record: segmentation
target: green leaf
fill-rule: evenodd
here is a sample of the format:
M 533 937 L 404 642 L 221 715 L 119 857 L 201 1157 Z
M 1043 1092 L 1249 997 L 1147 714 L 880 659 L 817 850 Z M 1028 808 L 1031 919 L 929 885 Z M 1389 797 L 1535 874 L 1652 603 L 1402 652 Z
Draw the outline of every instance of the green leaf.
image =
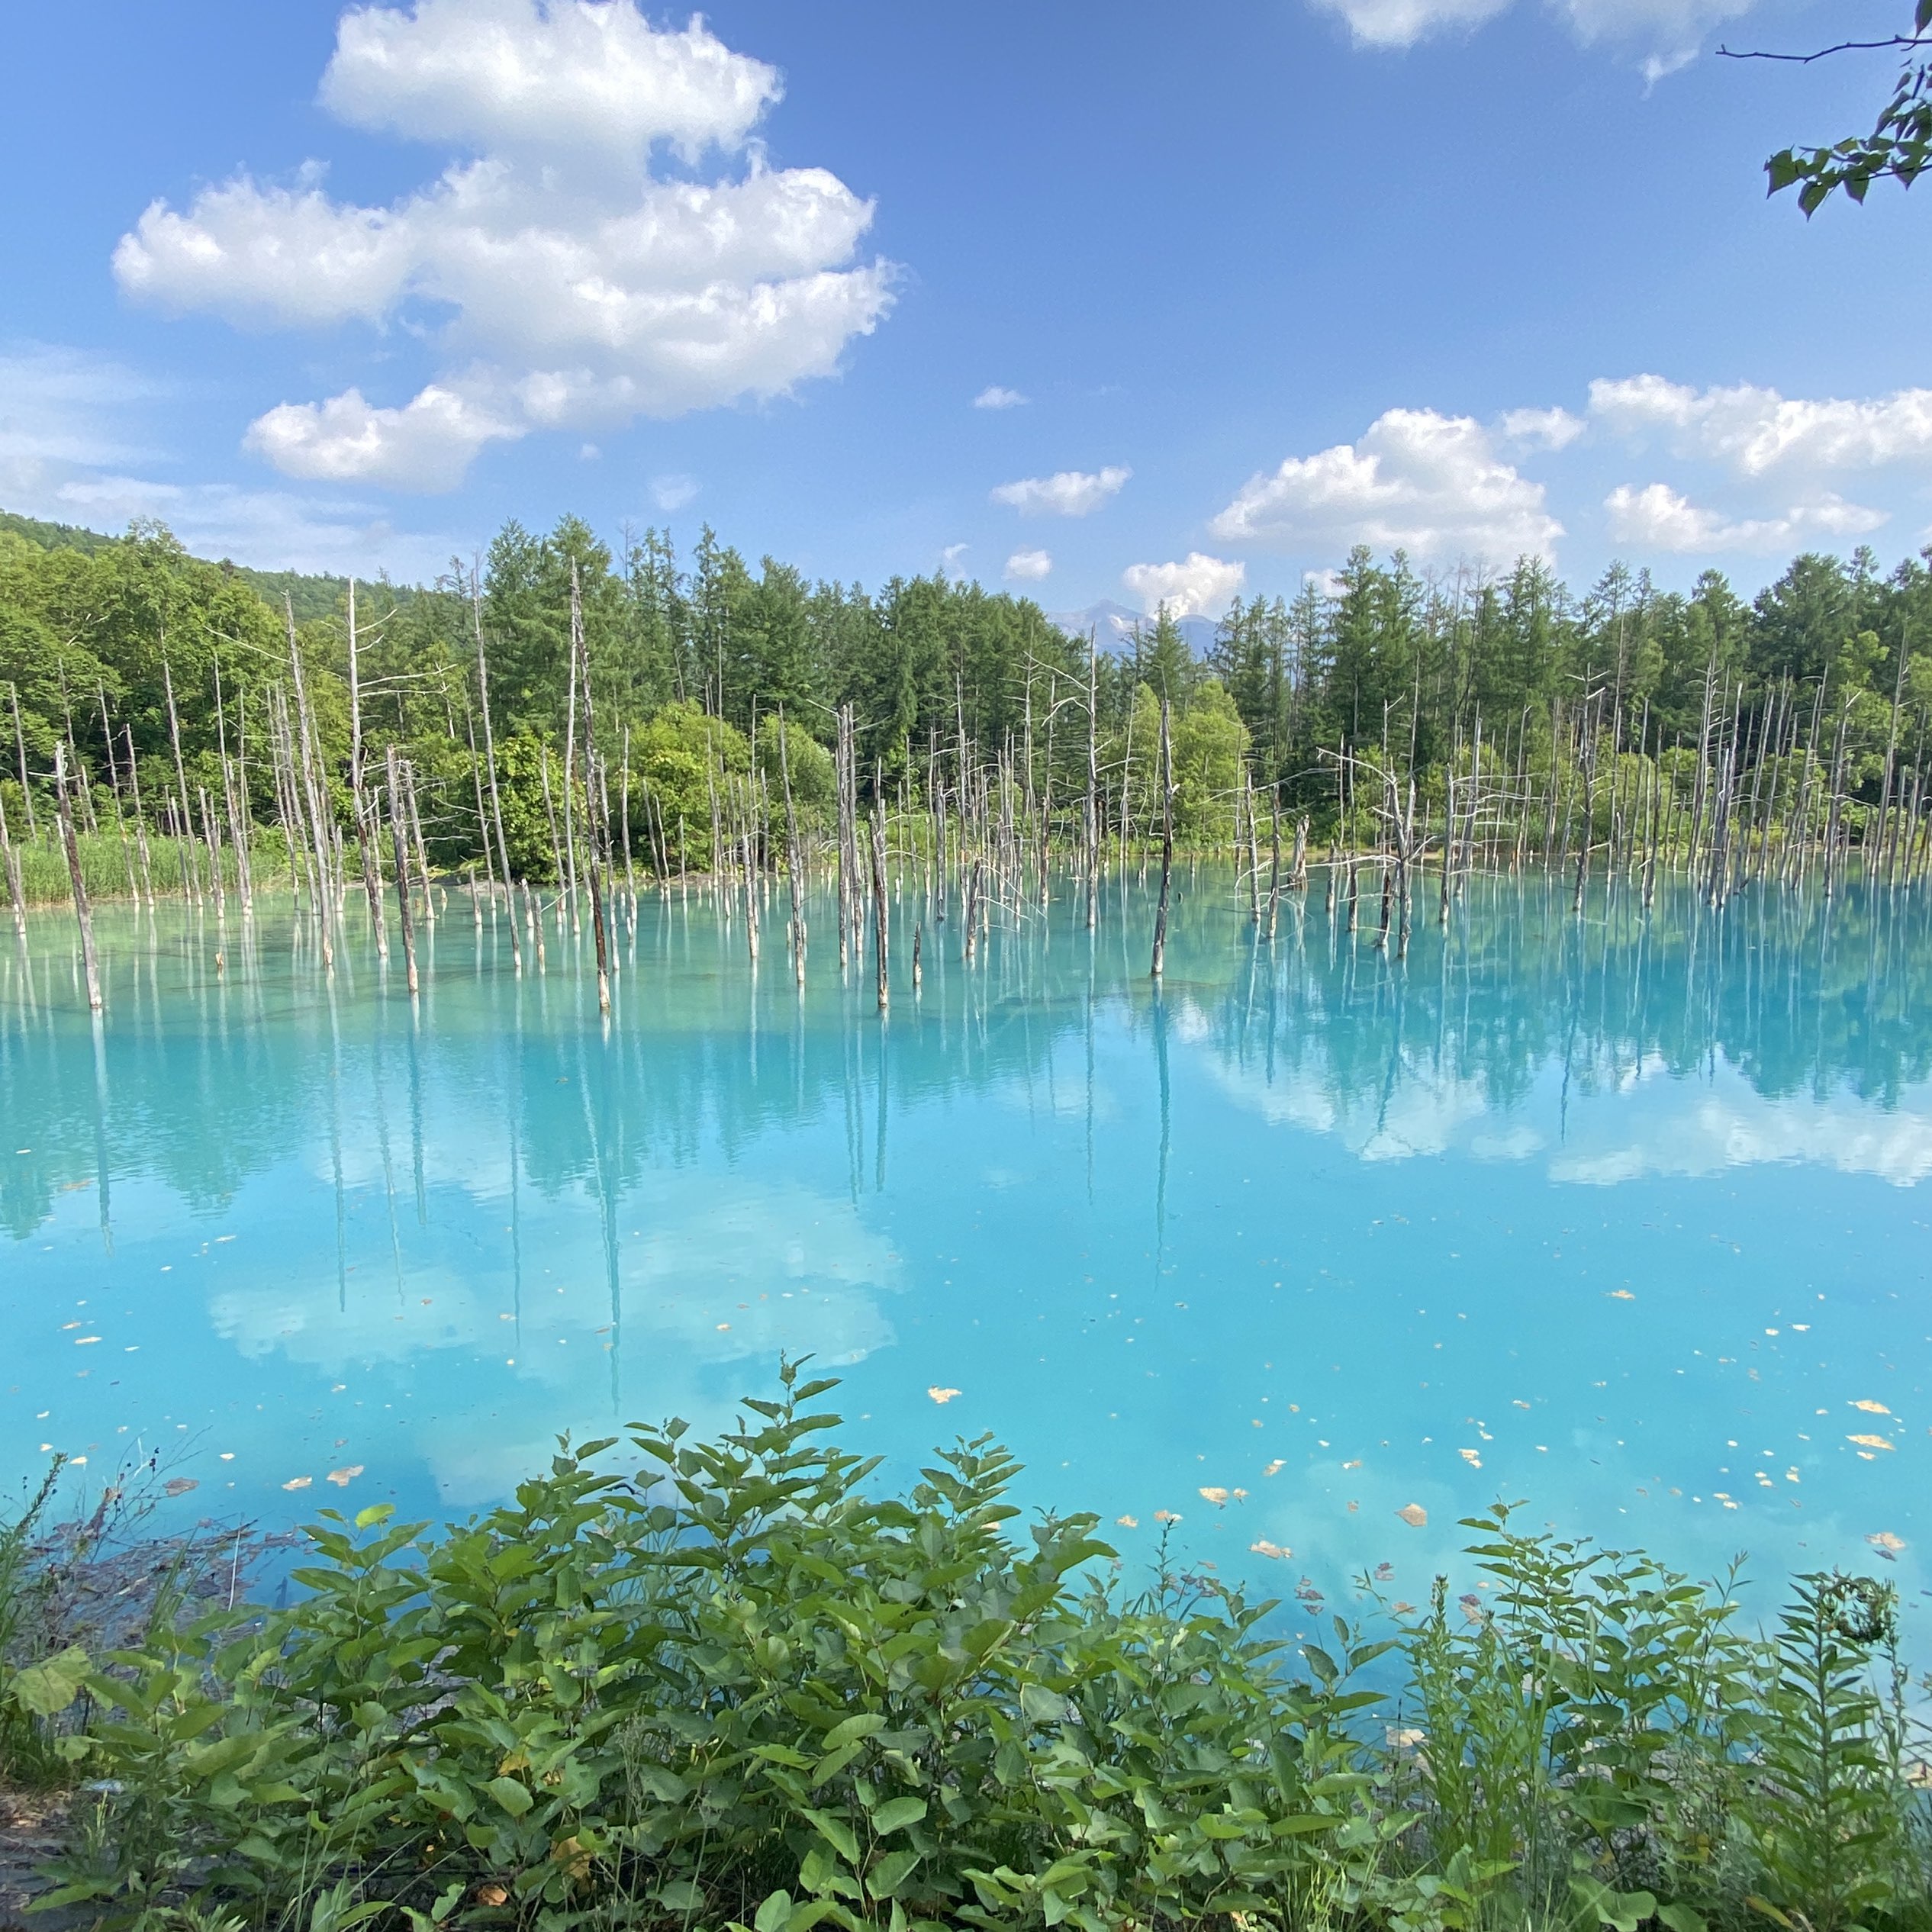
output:
M 1023 1715 L 1039 1724 L 1059 1724 L 1066 1721 L 1066 1700 L 1061 1695 L 1039 1683 L 1029 1682 L 1022 1686 L 1020 1702 Z
M 1572 1897 L 1581 1911 L 1594 1915 L 1600 1923 L 1614 1927 L 1615 1932 L 1636 1932 L 1639 1924 L 1657 1913 L 1657 1900 L 1647 1890 L 1621 1893 L 1589 1877 L 1580 1876 L 1572 1879 L 1570 1890 Z
M 836 1814 L 820 1810 L 807 1808 L 803 1814 L 848 1863 L 855 1868 L 860 1861 L 857 1840 L 849 1824 Z
M 861 1712 L 845 1718 L 828 1731 L 823 1741 L 824 1751 L 829 1753 L 855 1740 L 871 1735 L 886 1728 L 886 1718 L 877 1712 Z
M 532 1808 L 534 1800 L 528 1788 L 516 1779 L 506 1776 L 500 1776 L 488 1781 L 484 1787 L 502 1808 L 516 1818 L 523 1817 Z
M 789 1924 L 792 1909 L 792 1901 L 789 1892 L 778 1889 L 768 1895 L 760 1906 L 755 1919 L 755 1932 L 784 1932 Z
M 18 1673 L 7 1689 L 13 1700 L 29 1713 L 44 1718 L 54 1716 L 68 1708 L 77 1697 L 92 1668 L 85 1650 L 78 1646 L 70 1646 L 53 1656 Z
M 920 1854 L 916 1850 L 907 1849 L 891 1852 L 879 1860 L 866 1877 L 867 1891 L 875 1899 L 890 1898 L 904 1883 L 919 1860 Z
M 1655 1915 L 1661 1924 L 1670 1929 L 1670 1932 L 1707 1932 L 1707 1923 L 1703 1915 L 1689 1905 L 1673 1903 L 1660 1907 Z M 1927 5 L 1932 5 L 1932 0 L 1927 0 Z
M 385 1502 L 369 1505 L 359 1512 L 354 1519 L 355 1526 L 358 1530 L 365 1529 L 387 1521 L 394 1515 L 394 1504 Z
M 871 1821 L 874 1831 L 883 1836 L 923 1821 L 929 1810 L 925 1799 L 915 1795 L 906 1795 L 890 1800 L 873 1811 Z

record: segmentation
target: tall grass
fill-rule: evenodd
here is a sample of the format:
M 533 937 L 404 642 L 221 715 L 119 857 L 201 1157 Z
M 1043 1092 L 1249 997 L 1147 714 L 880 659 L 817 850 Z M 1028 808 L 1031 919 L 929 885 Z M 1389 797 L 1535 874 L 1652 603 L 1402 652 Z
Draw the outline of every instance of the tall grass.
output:
M 103 831 L 76 834 L 82 881 L 91 900 L 124 900 L 143 890 L 140 853 L 131 830 L 124 842 L 117 833 Z M 44 832 L 35 839 L 15 839 L 24 900 L 30 906 L 64 903 L 72 897 L 67 860 L 57 836 Z M 156 897 L 181 894 L 190 874 L 204 894 L 213 887 L 208 848 L 198 842 L 150 832 L 149 838 L 149 878 Z M 252 874 L 258 884 L 286 871 L 286 846 L 279 833 L 258 837 L 250 850 Z M 220 851 L 224 887 L 230 892 L 239 889 L 235 853 L 225 842 Z

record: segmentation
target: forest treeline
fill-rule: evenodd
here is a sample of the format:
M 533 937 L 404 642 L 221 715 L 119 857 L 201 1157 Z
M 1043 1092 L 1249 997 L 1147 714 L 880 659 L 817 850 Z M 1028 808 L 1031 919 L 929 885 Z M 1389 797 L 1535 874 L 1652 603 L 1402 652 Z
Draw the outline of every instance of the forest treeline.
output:
M 807 818 L 829 812 L 840 708 L 852 707 L 853 774 L 863 796 L 926 800 L 971 766 L 1000 764 L 1040 820 L 1077 839 L 1090 784 L 1100 832 L 1151 832 L 1162 808 L 1157 748 L 1161 700 L 1171 707 L 1174 830 L 1183 843 L 1225 842 L 1248 781 L 1328 836 L 1357 757 L 1418 775 L 1427 797 L 1455 770 L 1545 776 L 1602 745 L 1692 769 L 1730 746 L 1731 783 L 1791 755 L 1832 765 L 1812 804 L 1830 799 L 1850 839 L 1873 807 L 1914 800 L 1932 684 L 1932 550 L 1884 572 L 1872 555 L 1802 556 L 1750 602 L 1714 571 L 1679 594 L 1619 563 L 1580 594 L 1534 559 L 1505 572 L 1431 574 L 1357 549 L 1333 578 L 1296 597 L 1236 601 L 1200 658 L 1164 612 L 1117 653 L 1066 633 L 1031 601 L 939 577 L 894 578 L 878 589 L 818 581 L 768 556 L 755 567 L 707 530 L 687 557 L 655 530 L 616 552 L 571 517 L 544 535 L 507 524 L 480 559 L 424 588 L 365 583 L 354 594 L 343 580 L 272 577 L 195 559 L 156 524 L 110 539 L 11 517 L 0 523 L 0 701 L 8 705 L 0 804 L 38 830 L 60 749 L 87 825 L 129 811 L 199 836 L 198 800 L 239 786 L 246 823 L 276 816 L 279 779 L 269 744 L 298 654 L 327 807 L 351 829 L 356 749 L 397 747 L 411 771 L 433 860 L 481 862 L 487 832 L 481 750 L 491 737 L 512 868 L 540 881 L 554 871 L 555 798 L 571 718 L 572 575 L 601 750 L 647 866 L 710 852 L 720 784 L 755 773 L 776 791 L 781 761 Z M 478 717 L 485 666 L 494 731 Z

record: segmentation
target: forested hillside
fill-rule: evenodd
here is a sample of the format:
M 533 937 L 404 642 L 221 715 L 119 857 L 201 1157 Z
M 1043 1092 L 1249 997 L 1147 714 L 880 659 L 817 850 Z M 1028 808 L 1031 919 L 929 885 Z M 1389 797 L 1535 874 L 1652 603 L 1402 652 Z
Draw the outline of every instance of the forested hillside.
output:
M 514 862 L 541 877 L 549 860 L 543 786 L 565 744 L 571 689 L 570 612 L 575 572 L 601 755 L 655 801 L 662 853 L 681 816 L 695 826 L 716 776 L 765 764 L 782 711 L 806 804 L 828 796 L 838 707 L 852 706 L 859 789 L 912 798 L 1009 749 L 1029 799 L 1072 826 L 1088 784 L 1090 687 L 1103 820 L 1144 828 L 1155 812 L 1159 700 L 1171 700 L 1177 836 L 1201 841 L 1227 836 L 1245 774 L 1325 829 L 1335 812 L 1339 755 L 1356 751 L 1422 777 L 1466 762 L 1476 734 L 1504 769 L 1551 768 L 1587 739 L 1653 756 L 1725 741 L 1734 771 L 1804 745 L 1837 754 L 1847 809 L 1914 785 L 1932 681 L 1932 569 L 1922 555 L 1885 574 L 1872 556 L 1803 555 L 1749 603 L 1713 571 L 1687 594 L 1656 591 L 1644 573 L 1618 565 L 1581 594 L 1531 559 L 1505 573 L 1427 574 L 1358 549 L 1329 585 L 1234 604 L 1203 662 L 1163 616 L 1124 657 L 1090 653 L 1028 601 L 935 577 L 896 578 L 878 588 L 812 581 L 770 557 L 753 566 L 707 531 L 687 558 L 655 530 L 620 555 L 568 517 L 546 535 L 507 525 L 490 546 L 480 575 L 411 590 L 361 584 L 343 580 L 267 577 L 195 559 L 156 526 L 118 539 L 10 517 L 0 529 L 0 672 L 9 816 L 43 807 L 57 745 L 104 794 L 82 801 L 97 813 L 137 790 L 152 813 L 238 782 L 266 817 L 277 803 L 270 737 L 291 671 L 289 603 L 320 762 L 338 813 L 350 811 L 352 739 L 401 748 L 423 791 L 430 846 L 446 864 L 481 852 L 479 661 L 486 670 Z

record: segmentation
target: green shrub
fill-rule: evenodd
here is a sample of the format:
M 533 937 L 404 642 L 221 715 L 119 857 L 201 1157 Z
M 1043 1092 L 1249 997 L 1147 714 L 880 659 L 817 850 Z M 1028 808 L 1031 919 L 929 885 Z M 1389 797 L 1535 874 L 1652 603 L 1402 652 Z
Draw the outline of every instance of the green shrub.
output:
M 630 1431 L 635 1473 L 617 1473 L 615 1439 L 564 1447 L 504 1507 L 448 1528 L 324 1512 L 291 1607 L 164 1625 L 89 1670 L 89 1725 L 64 1744 L 89 1781 L 51 1900 L 143 1926 L 213 1921 L 341 1932 L 378 1914 L 401 1927 L 617 1924 L 704 1928 L 1153 1927 L 1216 1918 L 1238 1927 L 1670 1927 L 1927 1922 L 1923 1824 L 1901 1699 L 1887 1706 L 1872 1682 L 1890 1636 L 1890 1599 L 1867 1583 L 1813 1577 L 1771 1641 L 1740 1631 L 1730 1585 L 1698 1586 L 1647 1560 L 1516 1531 L 1504 1506 L 1469 1521 L 1487 1585 L 1452 1622 L 1445 1584 L 1396 1641 L 1372 1642 L 1338 1618 L 1332 1646 L 1304 1644 L 1296 1673 L 1266 1634 L 1273 1605 L 1161 1560 L 1150 1588 L 1128 1591 L 1091 1516 L 1045 1517 L 1017 1531 L 1011 1457 L 984 1438 L 943 1454 L 902 1499 L 865 1492 L 874 1466 L 836 1447 L 817 1383 L 784 1367 L 781 1399 L 747 1403 L 752 1420 L 707 1444 L 676 1422 Z

